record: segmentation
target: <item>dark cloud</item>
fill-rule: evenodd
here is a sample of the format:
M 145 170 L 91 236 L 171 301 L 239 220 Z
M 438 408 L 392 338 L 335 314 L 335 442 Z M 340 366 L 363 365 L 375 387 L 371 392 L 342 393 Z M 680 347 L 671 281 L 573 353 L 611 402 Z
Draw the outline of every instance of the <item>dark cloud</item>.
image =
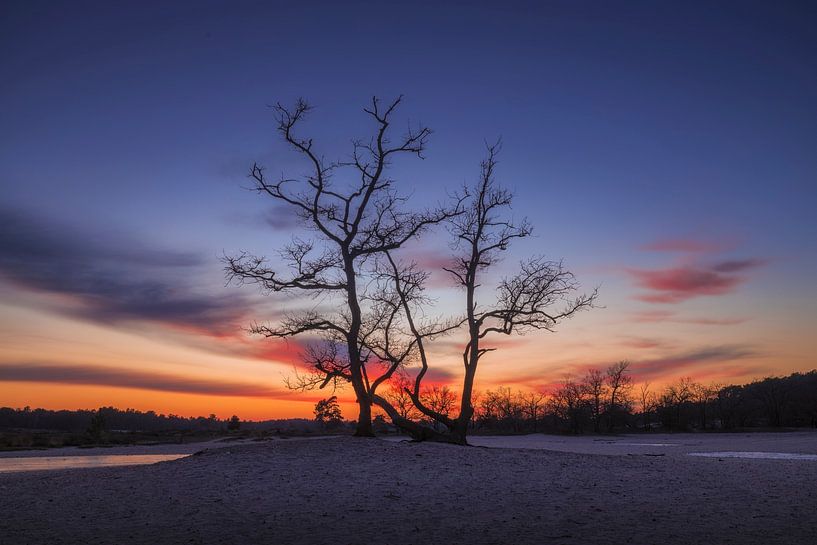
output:
M 745 259 L 743 260 L 729 260 L 718 263 L 713 266 L 712 270 L 722 273 L 732 273 L 739 272 L 764 265 L 767 260 L 755 259 Z
M 8 363 L 0 365 L 0 381 L 11 381 L 120 387 L 170 392 L 219 396 L 258 397 L 270 398 L 281 394 L 280 391 L 248 383 L 211 380 L 186 376 L 90 365 L 75 365 L 25 364 Z
M 723 363 L 760 356 L 754 348 L 746 345 L 725 345 L 721 346 L 704 347 L 700 349 L 682 353 L 672 354 L 658 358 L 638 361 L 633 363 L 632 368 L 633 373 L 640 380 L 665 377 L 669 375 L 677 376 L 686 369 L 705 364 Z
M 187 252 L 177 252 L 158 249 L 127 237 L 115 237 L 104 231 L 94 233 L 68 229 L 51 221 L 44 221 L 13 210 L 0 209 L 0 275 L 16 285 L 30 290 L 70 296 L 75 304 L 66 306 L 64 311 L 98 322 L 116 322 L 128 320 L 156 321 L 213 334 L 220 334 L 234 329 L 248 308 L 247 301 L 239 297 L 195 293 L 191 288 L 200 267 L 210 262 L 201 256 Z
M 277 204 L 270 207 L 262 216 L 263 223 L 275 230 L 284 230 L 288 231 L 293 230 L 298 227 L 304 227 L 304 221 L 298 215 L 294 207 L 287 205 Z
M 262 212 L 254 211 L 249 213 L 245 211 L 228 213 L 222 219 L 225 223 L 243 225 L 255 229 L 260 229 L 270 228 L 275 231 L 281 231 L 290 232 L 302 229 L 308 229 L 310 225 L 299 216 L 295 207 L 279 203 L 274 203 L 266 206 Z

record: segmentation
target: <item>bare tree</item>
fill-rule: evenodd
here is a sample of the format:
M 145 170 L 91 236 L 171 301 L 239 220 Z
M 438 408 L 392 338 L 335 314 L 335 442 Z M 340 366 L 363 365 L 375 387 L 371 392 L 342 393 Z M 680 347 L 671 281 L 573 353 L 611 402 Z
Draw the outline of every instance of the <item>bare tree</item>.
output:
M 606 381 L 606 376 L 598 369 L 590 369 L 584 379 L 584 383 L 589 399 L 594 432 L 599 433 L 601 424 L 601 417 L 608 389 Z
M 592 306 L 597 293 L 569 298 L 579 286 L 573 274 L 564 268 L 563 263 L 535 257 L 522 261 L 516 274 L 502 280 L 493 292 L 495 299 L 490 305 L 481 304 L 482 295 L 479 290 L 485 272 L 500 261 L 502 253 L 516 240 L 530 236 L 533 230 L 527 220 L 515 222 L 507 217 L 513 199 L 511 192 L 497 185 L 495 177 L 499 144 L 488 146 L 487 158 L 482 162 L 479 181 L 456 196 L 456 208 L 460 213 L 450 215 L 448 221 L 456 257 L 452 266 L 445 269 L 465 293 L 465 315 L 463 322 L 467 329 L 467 342 L 462 353 L 464 375 L 458 417 L 452 418 L 425 407 L 418 398 L 422 380 L 428 366 L 423 340 L 412 327 L 423 368 L 416 378 L 412 396 L 418 409 L 426 416 L 444 425 L 449 430 L 444 440 L 465 444 L 469 424 L 474 413 L 472 394 L 477 371 L 481 358 L 497 348 L 484 345 L 491 336 L 519 334 L 534 330 L 553 331 L 558 322 Z M 407 319 L 412 321 L 410 305 L 398 289 Z M 399 280 L 398 268 L 394 266 L 394 279 Z
M 408 420 L 415 420 L 421 417 L 421 413 L 415 407 L 409 394 L 411 384 L 407 376 L 403 374 L 396 374 L 389 383 L 390 388 L 384 397 L 394 408 L 401 418 Z
M 271 180 L 262 166 L 253 165 L 250 175 L 255 191 L 291 208 L 313 232 L 308 239 L 296 238 L 280 252 L 290 269 L 287 277 L 264 258 L 244 253 L 224 258 L 228 280 L 257 284 L 266 292 L 284 292 L 325 302 L 324 308 L 289 315 L 277 325 L 253 324 L 251 332 L 271 338 L 303 336 L 323 338 L 319 347 L 308 352 L 306 360 L 312 371 L 289 382 L 292 388 L 321 388 L 346 382 L 352 384 L 359 407 L 356 436 L 372 436 L 371 409 L 376 387 L 387 380 L 396 369 L 390 363 L 373 360 L 363 337 L 380 326 L 380 321 L 389 319 L 389 308 L 381 301 L 368 308 L 366 293 L 368 268 L 385 252 L 397 249 L 432 225 L 451 217 L 456 211 L 409 212 L 402 209 L 406 199 L 394 189 L 395 182 L 386 173 L 393 158 L 399 155 L 413 155 L 421 158 L 431 131 L 425 127 L 411 128 L 393 142 L 390 129 L 392 116 L 401 101 L 400 97 L 386 106 L 373 97 L 370 107 L 363 109 L 375 126 L 374 134 L 369 140 L 354 140 L 350 159 L 328 163 L 316 149 L 312 138 L 298 136 L 297 127 L 312 108 L 301 99 L 293 107 L 275 106 L 279 133 L 290 147 L 305 158 L 310 171 L 302 177 Z M 351 172 L 351 180 L 339 181 L 339 174 Z
M 611 431 L 615 426 L 618 414 L 627 412 L 631 401 L 629 395 L 632 388 L 632 379 L 628 372 L 630 365 L 628 361 L 620 361 L 607 368 L 606 373 L 606 384 L 609 395 L 609 401 L 606 410 L 608 423 L 608 427 Z
M 580 433 L 582 429 L 582 413 L 585 409 L 587 403 L 586 388 L 580 383 L 570 378 L 566 378 L 558 388 L 553 393 L 551 397 L 552 411 L 561 419 L 568 422 L 570 432 L 575 433 Z
M 530 391 L 532 392 L 523 393 L 519 395 L 519 401 L 522 408 L 522 412 L 527 419 L 532 423 L 532 430 L 534 433 L 538 431 L 538 425 L 539 421 L 543 415 L 546 398 L 547 397 L 544 393 Z
M 692 400 L 698 404 L 702 429 L 707 429 L 708 415 L 707 408 L 708 404 L 716 398 L 718 392 L 722 387 L 716 384 L 705 385 L 701 383 L 694 383 L 691 388 L 692 392 Z
M 433 411 L 446 417 L 450 417 L 452 412 L 455 408 L 457 399 L 455 393 L 447 386 L 435 385 L 424 390 L 421 395 L 424 405 Z M 431 423 L 435 430 L 439 431 L 440 424 L 438 421 L 431 419 Z
M 680 428 L 684 427 L 682 416 L 683 406 L 692 398 L 694 385 L 695 384 L 690 377 L 683 377 L 673 384 L 668 385 L 665 389 L 662 398 L 662 404 L 673 412 L 676 426 Z
M 658 402 L 656 394 L 650 390 L 650 383 L 646 381 L 639 386 L 639 396 L 640 410 L 643 422 L 643 428 L 647 431 L 650 427 L 650 414 L 656 409 Z

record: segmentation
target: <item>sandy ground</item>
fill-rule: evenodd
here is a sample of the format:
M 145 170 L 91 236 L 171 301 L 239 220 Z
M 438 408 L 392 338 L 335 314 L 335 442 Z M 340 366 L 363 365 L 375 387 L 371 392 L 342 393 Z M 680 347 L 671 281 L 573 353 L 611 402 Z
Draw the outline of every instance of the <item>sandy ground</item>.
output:
M 482 439 L 497 446 L 516 446 L 527 441 L 527 448 L 494 448 L 402 443 L 368 439 L 334 438 L 321 441 L 277 441 L 212 449 L 188 458 L 146 466 L 0 474 L 0 544 L 260 543 L 407 544 L 463 543 L 486 544 L 726 544 L 817 544 L 817 461 L 688 457 L 687 452 L 711 450 L 793 452 L 816 452 L 817 434 L 783 434 L 680 436 L 630 436 L 611 438 L 549 438 L 545 436 Z M 623 443 L 672 443 L 683 437 L 681 447 L 648 447 Z M 563 452 L 542 449 L 549 442 L 562 445 Z M 591 455 L 575 450 L 599 443 Z M 645 448 L 664 449 L 660 452 L 638 452 Z

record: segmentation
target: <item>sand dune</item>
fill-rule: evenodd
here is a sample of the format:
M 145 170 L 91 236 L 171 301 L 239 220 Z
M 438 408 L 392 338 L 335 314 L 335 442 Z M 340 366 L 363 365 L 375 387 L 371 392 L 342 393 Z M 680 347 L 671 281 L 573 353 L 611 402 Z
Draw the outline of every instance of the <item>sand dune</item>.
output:
M 528 449 L 470 447 L 334 438 L 323 441 L 278 441 L 213 449 L 189 458 L 147 466 L 0 475 L 0 545 L 83 543 L 91 544 L 226 543 L 428 544 L 437 543 L 515 544 L 533 543 L 592 544 L 809 544 L 817 542 L 817 462 L 785 460 L 696 458 L 682 452 L 658 456 L 631 452 L 615 455 Z

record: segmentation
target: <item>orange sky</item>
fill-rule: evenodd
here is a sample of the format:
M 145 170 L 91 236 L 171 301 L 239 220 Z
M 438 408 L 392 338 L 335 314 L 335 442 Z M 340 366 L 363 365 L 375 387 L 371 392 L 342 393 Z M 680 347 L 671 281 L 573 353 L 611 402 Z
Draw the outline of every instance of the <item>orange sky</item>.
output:
M 111 406 L 192 416 L 214 413 L 223 418 L 236 413 L 244 419 L 310 417 L 315 401 L 332 394 L 328 391 L 289 392 L 282 382 L 299 360 L 299 343 L 256 339 L 237 329 L 233 334 L 213 334 L 146 320 L 109 324 L 79 319 L 66 310 L 76 302 L 40 293 L 13 290 L 6 285 L 0 311 L 0 328 L 3 334 L 0 352 L 0 406 L 77 409 Z M 556 333 L 534 333 L 519 337 L 502 337 L 490 345 L 499 349 L 483 359 L 476 386 L 486 390 L 500 385 L 545 391 L 567 376 L 580 377 L 590 367 L 603 367 L 622 358 L 631 360 L 635 381 L 648 380 L 656 387 L 686 375 L 702 382 L 741 382 L 759 376 L 811 369 L 808 351 L 815 341 L 807 333 L 807 320 L 780 321 L 768 318 L 696 320 L 697 314 L 711 316 L 702 300 L 699 312 L 695 307 L 660 312 L 630 297 L 617 297 L 615 292 L 602 299 L 603 307 L 581 314 L 560 326 Z M 431 346 L 433 381 L 458 387 L 462 334 L 455 334 Z M 350 391 L 340 391 L 345 416 L 353 418 L 356 412 Z M 459 296 L 444 289 L 439 293 L 451 299 L 440 304 L 453 304 Z M 732 309 L 740 304 L 741 292 L 731 293 Z

